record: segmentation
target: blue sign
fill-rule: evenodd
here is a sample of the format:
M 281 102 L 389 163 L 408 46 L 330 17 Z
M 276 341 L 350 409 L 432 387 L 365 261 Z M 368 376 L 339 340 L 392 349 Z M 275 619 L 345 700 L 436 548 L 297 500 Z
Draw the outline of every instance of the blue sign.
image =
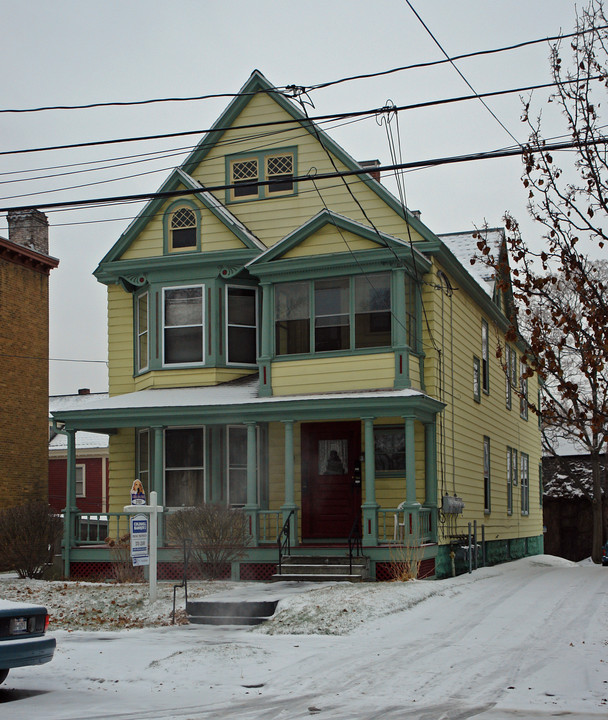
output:
M 149 565 L 149 543 L 148 539 L 149 519 L 146 515 L 138 514 L 130 518 L 131 555 L 132 561 L 134 566 L 145 565 Z

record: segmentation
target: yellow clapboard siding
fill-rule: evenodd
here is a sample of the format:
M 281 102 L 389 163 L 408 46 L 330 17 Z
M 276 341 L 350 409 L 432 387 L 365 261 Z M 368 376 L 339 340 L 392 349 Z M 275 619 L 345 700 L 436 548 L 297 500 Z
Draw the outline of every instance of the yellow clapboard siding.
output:
M 332 358 L 314 358 L 303 360 L 276 362 L 272 364 L 272 386 L 274 395 L 285 395 L 289 394 L 364 390 L 378 388 L 392 388 L 394 383 L 394 357 L 392 353 L 378 353 L 379 354 L 345 356 Z
M 377 249 L 379 244 L 342 230 L 338 230 L 334 225 L 329 225 L 324 227 L 290 250 L 281 257 L 285 258 L 348 252 L 363 250 Z
M 134 391 L 133 370 L 134 365 L 133 348 L 133 311 L 132 296 L 117 285 L 110 285 L 107 290 L 108 294 L 108 348 L 109 370 L 109 388 L 110 396 Z
M 255 373 L 255 370 L 239 370 L 227 368 L 202 368 L 198 369 L 172 369 L 148 372 L 134 378 L 135 390 L 141 390 L 155 388 L 209 386 L 231 381 Z
M 109 445 L 110 458 L 109 477 L 109 512 L 122 512 L 125 505 L 130 504 L 130 490 L 135 477 L 135 431 L 131 428 L 119 430 L 116 434 L 110 436 Z

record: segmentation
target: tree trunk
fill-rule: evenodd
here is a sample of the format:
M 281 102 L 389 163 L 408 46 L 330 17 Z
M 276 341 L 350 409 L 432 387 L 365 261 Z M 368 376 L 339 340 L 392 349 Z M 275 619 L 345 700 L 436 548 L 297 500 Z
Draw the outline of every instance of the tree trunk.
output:
M 603 512 L 602 491 L 600 477 L 600 454 L 598 450 L 592 451 L 590 455 L 591 463 L 593 491 L 592 508 L 593 525 L 592 546 L 592 559 L 594 563 L 601 563 L 603 536 Z

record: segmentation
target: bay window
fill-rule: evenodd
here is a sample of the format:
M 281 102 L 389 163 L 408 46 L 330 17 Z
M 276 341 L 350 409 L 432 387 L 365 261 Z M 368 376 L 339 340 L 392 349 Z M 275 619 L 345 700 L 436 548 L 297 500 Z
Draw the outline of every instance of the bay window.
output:
M 136 369 L 140 372 L 146 370 L 149 365 L 149 294 L 146 292 L 136 297 L 136 306 L 135 310 L 136 320 Z
M 203 286 L 168 288 L 163 289 L 164 327 L 164 365 L 202 364 L 204 360 L 204 338 L 203 325 L 204 313 Z
M 227 362 L 233 364 L 255 364 L 257 359 L 257 292 L 255 288 L 228 286 L 226 294 L 227 350 Z
M 165 507 L 190 507 L 203 503 L 205 498 L 205 427 L 192 427 L 190 428 L 169 428 L 165 430 L 164 456 L 165 460 Z

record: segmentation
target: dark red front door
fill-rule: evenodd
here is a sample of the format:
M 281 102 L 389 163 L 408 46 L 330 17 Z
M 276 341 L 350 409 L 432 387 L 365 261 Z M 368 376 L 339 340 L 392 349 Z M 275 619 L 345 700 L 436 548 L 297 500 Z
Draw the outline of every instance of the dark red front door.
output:
M 337 422 L 333 423 L 303 423 L 301 427 L 302 453 L 302 532 L 304 540 L 346 539 L 350 533 L 356 514 L 360 512 L 361 498 L 360 485 L 354 484 L 355 466 L 359 461 L 361 446 L 361 431 L 359 422 Z

